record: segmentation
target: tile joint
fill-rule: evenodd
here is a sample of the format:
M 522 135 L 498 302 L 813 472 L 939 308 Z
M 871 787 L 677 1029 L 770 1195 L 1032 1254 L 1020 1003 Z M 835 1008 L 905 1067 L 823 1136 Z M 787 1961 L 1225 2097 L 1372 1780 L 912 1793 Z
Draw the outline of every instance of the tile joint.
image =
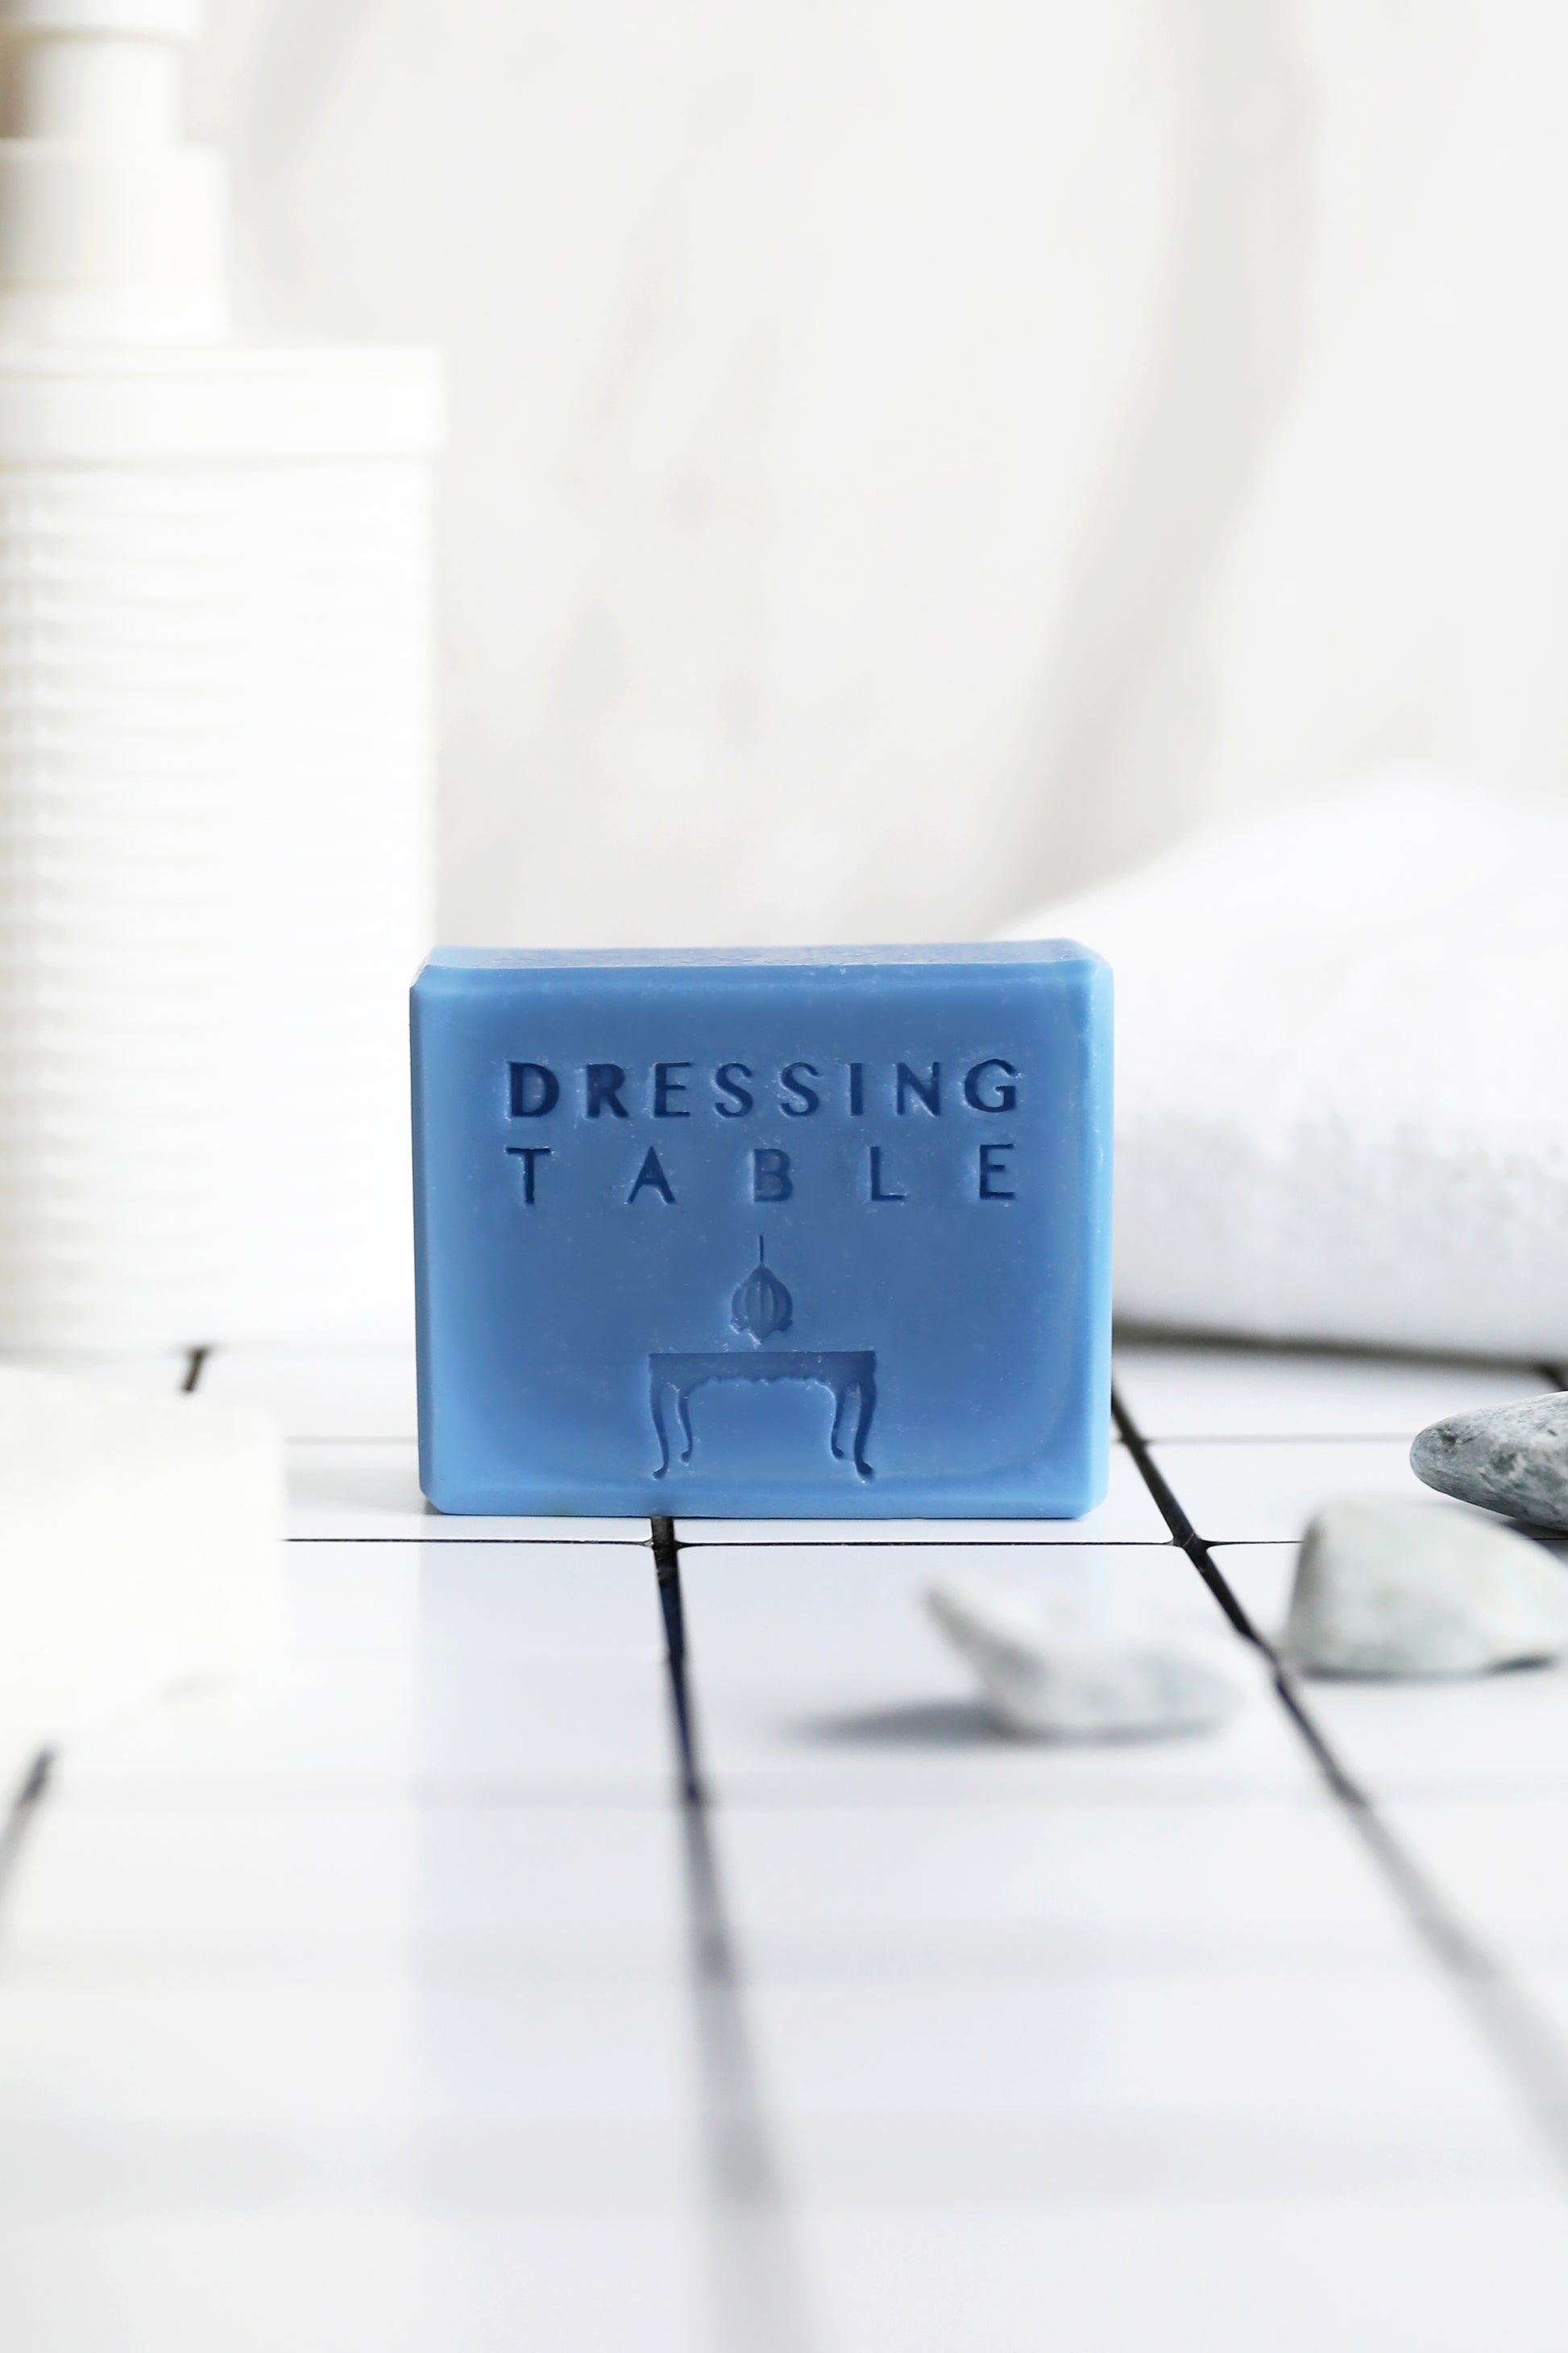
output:
M 1237 1633 L 1257 1649 L 1268 1663 L 1275 1695 L 1415 1937 L 1431 1956 L 1510 2092 L 1558 2167 L 1568 2172 L 1568 2049 L 1521 1984 L 1462 1917 L 1396 1835 L 1375 1801 L 1339 1758 L 1278 1651 L 1253 1623 L 1157 1464 L 1121 1396 L 1112 1390 L 1112 1413 L 1119 1430 L 1178 1547 L 1184 1552 Z

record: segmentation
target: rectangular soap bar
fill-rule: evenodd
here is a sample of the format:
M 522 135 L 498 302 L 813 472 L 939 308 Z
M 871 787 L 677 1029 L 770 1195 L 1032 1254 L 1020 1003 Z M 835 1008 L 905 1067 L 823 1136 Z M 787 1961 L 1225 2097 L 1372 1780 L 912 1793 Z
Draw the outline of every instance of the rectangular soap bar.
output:
M 437 951 L 418 976 L 412 1000 L 421 1478 L 428 1500 L 446 1512 L 847 1518 L 1076 1516 L 1103 1497 L 1109 1427 L 1111 976 L 1097 956 L 1069 942 L 865 950 L 606 953 Z

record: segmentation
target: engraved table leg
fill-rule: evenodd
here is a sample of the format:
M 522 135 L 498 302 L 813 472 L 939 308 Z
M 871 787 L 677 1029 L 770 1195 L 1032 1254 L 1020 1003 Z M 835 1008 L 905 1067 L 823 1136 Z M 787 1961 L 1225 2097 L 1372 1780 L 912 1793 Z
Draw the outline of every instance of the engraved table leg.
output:
M 875 1475 L 866 1456 L 865 1448 L 876 1400 L 874 1372 L 868 1369 L 857 1376 L 854 1386 L 858 1401 L 858 1415 L 853 1444 L 853 1458 L 857 1471 L 864 1478 L 870 1479 Z
M 865 1445 L 875 1404 L 875 1377 L 871 1365 L 835 1374 L 831 1386 L 836 1406 L 829 1440 L 831 1452 L 837 1461 L 847 1459 L 840 1437 L 852 1403 L 858 1416 L 851 1456 L 858 1472 L 868 1479 L 875 1475 L 865 1455 Z
M 830 1451 L 835 1459 L 841 1461 L 846 1459 L 841 1440 L 841 1433 L 852 1394 L 856 1387 L 854 1377 L 836 1377 L 830 1385 L 834 1401 L 834 1416 L 829 1440 Z
M 653 1475 L 662 1478 L 668 1471 L 670 1458 L 668 1438 L 664 1414 L 664 1395 L 670 1383 L 656 1369 L 650 1376 L 649 1400 L 651 1418 L 660 1446 L 661 1459 Z

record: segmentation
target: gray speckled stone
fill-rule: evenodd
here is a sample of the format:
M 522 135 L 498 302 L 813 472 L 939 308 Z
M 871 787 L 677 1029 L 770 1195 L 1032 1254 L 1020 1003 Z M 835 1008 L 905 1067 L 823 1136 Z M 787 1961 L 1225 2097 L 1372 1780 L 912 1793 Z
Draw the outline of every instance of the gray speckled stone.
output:
M 1526 1401 L 1450 1417 L 1422 1430 L 1414 1442 L 1410 1457 L 1413 1469 L 1426 1483 L 1444 1493 L 1546 1530 L 1568 1535 L 1568 1393 L 1554 1392 Z
M 1555 1658 L 1568 1649 L 1568 1571 L 1537 1544 L 1508 1528 L 1444 1506 L 1376 1496 L 1342 1499 L 1325 1506 L 1310 1523 L 1300 1551 L 1284 1644 L 1290 1662 L 1324 1675 L 1410 1678 L 1461 1675 Z
M 1152 1616 L 1129 1617 L 1073 1597 L 1046 1593 L 987 1573 L 951 1575 L 928 1588 L 924 1599 L 937 1624 L 975 1669 L 988 1710 L 1002 1728 L 1024 1736 L 1079 1741 L 1149 1738 L 1201 1732 L 1226 1723 L 1242 1704 L 1243 1690 L 1198 1641 L 1189 1640 Z

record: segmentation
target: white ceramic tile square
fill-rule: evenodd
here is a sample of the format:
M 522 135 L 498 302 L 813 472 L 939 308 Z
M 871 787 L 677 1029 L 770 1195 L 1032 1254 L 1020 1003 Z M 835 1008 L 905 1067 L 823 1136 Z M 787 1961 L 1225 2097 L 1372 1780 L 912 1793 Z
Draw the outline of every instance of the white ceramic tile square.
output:
M 439 1650 L 499 1652 L 541 1662 L 639 1662 L 665 1652 L 654 1561 L 647 1545 L 542 1540 L 466 1545 L 440 1541 L 360 1545 L 298 1539 L 287 1547 L 284 1577 L 288 1647 L 294 1657 L 404 1656 Z
M 414 1440 L 418 1433 L 414 1348 L 309 1349 L 255 1347 L 213 1349 L 205 1359 L 200 1377 L 201 1393 L 216 1400 L 255 1406 L 268 1412 L 290 1440 Z
M 747 1961 L 756 1972 L 877 1968 L 889 1975 L 1027 1963 L 1048 1977 L 1115 1969 L 1152 1971 L 1221 1968 L 1405 1963 L 1412 1950 L 1407 1930 L 1341 1814 L 1325 1800 L 1191 1804 L 1171 1801 L 878 1805 L 725 1805 L 714 1833 L 724 1887 Z
M 1568 2049 L 1568 1957 L 1557 1959 L 1547 1957 L 1533 1960 L 1528 1974 L 1528 1997 L 1537 2015 L 1544 2021 L 1555 2037 L 1560 2049 Z
M 407 1656 L 419 1638 L 426 1556 L 422 1545 L 358 1545 L 298 1541 L 285 1546 L 282 1574 L 286 1637 L 291 1657 L 336 1658 Z
M 426 1795 L 468 1785 L 478 1802 L 494 1797 L 584 1804 L 636 1794 L 655 1804 L 668 1803 L 677 1772 L 668 1672 L 649 1643 L 646 1662 L 629 1665 L 613 1653 L 598 1665 L 524 1659 L 503 1650 L 491 1653 L 433 1650 L 423 1657 L 419 1674 L 417 1719 L 421 1785 Z
M 1473 1678 L 1399 1683 L 1310 1680 L 1301 1685 L 1306 1704 L 1352 1774 L 1375 1798 L 1416 1799 L 1446 1796 L 1568 1803 L 1568 1669 L 1557 1664 Z
M 40 1810 L 7 1895 L 6 1973 L 134 1975 L 270 1960 L 283 1968 L 401 1966 L 415 1917 L 416 1820 L 406 1807 L 321 1805 L 239 1810 L 218 1804 L 177 1809 L 93 1804 L 61 1796 Z
M 1292 1437 L 1403 1437 L 1407 1443 L 1426 1424 L 1449 1414 L 1533 1396 L 1547 1386 L 1541 1368 L 1384 1357 L 1361 1354 L 1270 1350 L 1241 1345 L 1121 1344 L 1115 1351 L 1115 1377 L 1119 1395 L 1144 1439 Z
M 648 1544 L 531 1541 L 524 1545 L 429 1543 L 418 1546 L 418 1644 L 426 1656 L 436 1651 L 489 1652 L 596 1671 L 612 1662 L 637 1664 L 665 1657 L 665 1637 L 655 1562 Z
M 1226 1971 L 1152 1978 L 951 1973 L 936 1978 L 858 1977 L 759 1986 L 752 2004 L 762 2076 L 814 2195 L 852 2174 L 858 2196 L 1006 2204 L 1083 2196 L 1305 2195 L 1363 2184 L 1440 2189 L 1512 2179 L 1523 2189 L 1544 2178 L 1541 2154 L 1444 1988 L 1413 1967 L 1334 1975 L 1286 1963 L 1279 1971 Z
M 100 1723 L 69 1747 L 61 1768 L 67 1788 L 132 1791 L 148 1801 L 217 1795 L 249 1803 L 261 1792 L 311 1788 L 451 1795 L 464 1782 L 553 1797 L 663 1791 L 672 1768 L 663 1631 L 651 1554 L 645 1546 L 538 1543 L 515 1546 L 297 1544 L 288 1547 L 289 1657 L 246 1677 L 188 1685 Z
M 359 1793 L 395 1801 L 411 1791 L 418 1762 L 418 1682 L 411 1659 L 371 1654 L 365 1657 L 290 1660 L 245 1678 L 185 1686 L 94 1725 L 64 1749 L 56 1767 L 54 1795 L 94 1806 L 178 1802 L 204 1809 L 254 1803 L 269 1793 L 277 1803 Z M 37 1822 L 39 1840 L 52 1844 L 58 1818 L 52 1802 Z
M 301 2129 L 313 2124 L 391 2130 L 424 2119 L 568 2126 L 575 2122 L 635 2124 L 689 2116 L 691 2106 L 689 1993 L 668 1978 L 583 1984 L 536 1982 L 58 1986 L 12 1984 L 0 1989 L 0 2126 L 16 2146 L 28 2125 L 130 2118 L 184 2128 L 240 2124 Z
M 1525 1792 L 1511 1795 L 1395 1799 L 1384 1806 L 1385 1818 L 1448 1901 L 1489 1944 L 1522 1960 L 1532 1969 L 1545 1960 L 1563 1965 L 1568 1957 L 1568 1795 Z
M 103 1803 L 234 1805 L 351 1798 L 537 1801 L 663 1798 L 674 1772 L 667 1673 L 650 1641 L 642 1664 L 613 1652 L 595 1665 L 530 1658 L 500 1647 L 493 1651 L 434 1648 L 399 1659 L 300 1659 L 237 1683 L 187 1690 L 99 1727 L 66 1751 L 58 1778 L 68 1795 Z
M 670 1965 L 684 1950 L 683 1861 L 675 1820 L 661 1807 L 358 1805 L 325 1801 L 288 1806 L 142 1807 L 64 1801 L 47 1807 L 9 1895 L 6 1971 L 26 1977 L 132 1978 L 163 1970 L 179 1978 L 265 1973 L 300 1978 L 486 1970 L 519 1976 Z
M 1108 1494 L 1104 1504 L 1079 1519 L 910 1521 L 883 1520 L 770 1520 L 741 1521 L 677 1516 L 676 1532 L 682 1546 L 782 1544 L 794 1546 L 942 1542 L 981 1545 L 1131 1543 L 1157 1544 L 1168 1538 L 1166 1526 L 1127 1451 L 1119 1446 L 1110 1450 Z
M 1334 1497 L 1377 1493 L 1431 1502 L 1434 1496 L 1409 1468 L 1407 1440 L 1367 1439 L 1351 1440 L 1170 1441 L 1151 1449 L 1158 1467 L 1200 1536 L 1212 1542 L 1297 1541 L 1315 1512 Z
M 1568 2255 L 1568 2209 L 1545 2182 L 1437 2193 L 1368 2189 L 1292 2199 L 1177 2197 L 1167 2202 L 1066 2198 L 1052 2206 L 915 2208 L 900 2212 L 827 2211 L 813 2218 L 806 2242 L 833 2340 L 862 2353 L 952 2353 L 955 2347 L 984 2348 L 984 2353 L 1131 2353 L 1131 2348 L 1166 2353 L 1470 2353 L 1493 2345 L 1515 2353 L 1559 2353 L 1562 2338 L 1561 2280 Z
M 686 1849 L 678 1816 L 666 1805 L 574 1805 L 568 1793 L 554 1806 L 424 1806 L 416 1820 L 413 1964 L 421 1977 L 441 1973 L 592 1978 L 685 1964 L 689 1947 Z
M 56 2215 L 10 2215 L 0 2225 L 0 2328 L 12 2353 L 213 2353 L 218 2315 L 223 2353 L 689 2353 L 703 2339 L 704 2254 L 696 2219 L 673 2212 L 573 2211 L 564 2189 L 544 2211 L 520 2211 L 506 2200 L 504 2171 L 449 2150 L 446 2166 L 431 2163 L 422 2201 L 345 2200 L 243 2144 L 192 2152 L 184 2169 L 149 2167 L 149 2152 L 128 2152 L 120 2200 Z
M 681 1578 L 697 1725 L 706 1772 L 721 1797 L 775 1795 L 827 1801 L 874 1797 L 975 1799 L 987 1795 L 1050 1803 L 1092 1792 L 1126 1798 L 1179 1789 L 1189 1797 L 1316 1789 L 1312 1767 L 1269 1694 L 1261 1660 L 1234 1637 L 1191 1562 L 1173 1547 L 859 1546 L 693 1547 L 681 1554 Z M 973 1673 L 931 1625 L 920 1596 L 932 1577 L 974 1567 L 992 1576 L 1053 1588 L 1139 1596 L 1209 1644 L 1249 1696 L 1238 1717 L 1219 1735 L 1165 1742 L 1054 1746 L 1022 1742 L 996 1731 L 979 1706 Z
M 649 1523 L 636 1518 L 521 1518 L 439 1514 L 427 1505 L 418 1487 L 416 1447 L 411 1442 L 353 1443 L 300 1441 L 288 1448 L 291 1537 L 319 1540 L 395 1540 L 434 1542 L 525 1541 L 649 1543 Z

